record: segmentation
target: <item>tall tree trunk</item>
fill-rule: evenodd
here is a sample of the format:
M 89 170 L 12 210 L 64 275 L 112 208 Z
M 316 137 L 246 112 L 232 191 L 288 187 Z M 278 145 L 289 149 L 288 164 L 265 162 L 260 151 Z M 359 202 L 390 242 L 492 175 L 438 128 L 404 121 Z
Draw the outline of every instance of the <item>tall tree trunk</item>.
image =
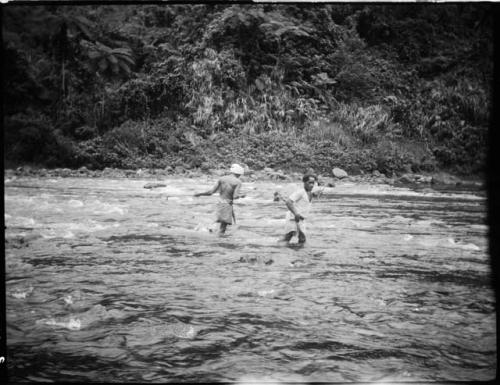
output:
M 63 57 L 62 62 L 62 82 L 62 98 L 64 104 L 65 102 L 65 61 Z

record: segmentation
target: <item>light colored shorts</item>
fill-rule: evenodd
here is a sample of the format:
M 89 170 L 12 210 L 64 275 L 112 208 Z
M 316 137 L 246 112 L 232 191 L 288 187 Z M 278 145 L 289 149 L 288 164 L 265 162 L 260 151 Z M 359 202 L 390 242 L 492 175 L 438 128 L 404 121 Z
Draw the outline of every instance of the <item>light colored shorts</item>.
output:
M 297 233 L 300 231 L 305 234 L 306 234 L 307 228 L 306 224 L 304 220 L 297 222 L 293 219 L 291 220 L 286 220 L 285 223 L 285 234 L 286 234 L 292 231 L 296 231 Z
M 225 201 L 219 201 L 216 206 L 216 222 L 218 222 L 225 223 L 230 225 L 233 224 L 233 205 Z

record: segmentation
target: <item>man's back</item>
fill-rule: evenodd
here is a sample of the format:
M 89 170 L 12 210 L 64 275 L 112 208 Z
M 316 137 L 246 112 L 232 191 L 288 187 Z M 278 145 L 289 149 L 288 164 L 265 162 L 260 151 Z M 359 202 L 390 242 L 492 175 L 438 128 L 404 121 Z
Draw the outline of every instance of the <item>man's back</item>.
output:
M 241 186 L 241 181 L 233 175 L 227 175 L 220 178 L 219 183 L 219 191 L 220 197 L 230 202 L 232 202 L 235 196 L 235 192 L 238 187 Z
M 309 197 L 307 193 L 302 186 L 296 189 L 293 193 L 289 195 L 289 198 L 293 203 L 296 209 L 303 217 L 307 217 L 309 214 L 311 206 L 311 202 Z M 295 218 L 291 211 L 287 211 L 287 219 L 291 220 Z

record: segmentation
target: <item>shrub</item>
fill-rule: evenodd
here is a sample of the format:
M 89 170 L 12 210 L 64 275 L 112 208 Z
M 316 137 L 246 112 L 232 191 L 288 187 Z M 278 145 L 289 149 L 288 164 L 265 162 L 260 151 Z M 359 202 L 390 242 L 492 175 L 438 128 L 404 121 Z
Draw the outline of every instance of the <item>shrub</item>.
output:
M 382 105 L 373 105 L 365 107 L 354 104 L 341 104 L 335 109 L 329 117 L 332 126 L 338 125 L 347 134 L 362 145 L 367 145 L 375 143 L 380 139 L 380 135 L 385 134 L 395 128 L 389 114 Z
M 301 138 L 311 141 L 313 140 L 328 141 L 335 144 L 336 148 L 347 148 L 353 144 L 353 140 L 352 136 L 348 134 L 347 129 L 338 121 L 336 121 L 323 117 L 317 119 L 310 122 L 306 126 L 302 132 Z
M 47 148 L 54 144 L 55 140 L 54 135 L 51 129 L 52 125 L 51 121 L 46 115 L 29 110 L 27 112 L 14 114 L 5 118 L 4 152 L 6 158 L 15 161 L 38 162 L 43 161 Z
M 79 166 L 85 166 L 90 169 L 100 169 L 106 167 L 116 167 L 119 163 L 119 162 L 115 154 L 107 151 L 100 136 L 95 138 L 78 142 L 75 147 L 75 162 Z

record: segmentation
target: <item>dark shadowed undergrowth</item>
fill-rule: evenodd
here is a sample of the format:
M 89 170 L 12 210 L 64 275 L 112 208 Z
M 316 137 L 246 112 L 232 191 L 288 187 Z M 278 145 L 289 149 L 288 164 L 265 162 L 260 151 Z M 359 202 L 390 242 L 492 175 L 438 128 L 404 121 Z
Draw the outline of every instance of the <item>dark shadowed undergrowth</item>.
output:
M 484 171 L 490 108 L 490 87 L 492 76 L 492 12 L 489 4 L 401 4 L 397 5 L 353 4 L 262 5 L 218 4 L 59 6 L 18 6 L 10 4 L 3 9 L 5 80 L 4 114 L 4 151 L 7 164 L 38 164 L 48 167 L 127 168 L 181 166 L 189 168 L 210 167 L 238 160 L 253 168 L 276 167 L 290 170 L 312 166 L 324 171 L 336 165 L 352 172 L 379 170 L 385 172 L 446 170 L 467 175 Z

